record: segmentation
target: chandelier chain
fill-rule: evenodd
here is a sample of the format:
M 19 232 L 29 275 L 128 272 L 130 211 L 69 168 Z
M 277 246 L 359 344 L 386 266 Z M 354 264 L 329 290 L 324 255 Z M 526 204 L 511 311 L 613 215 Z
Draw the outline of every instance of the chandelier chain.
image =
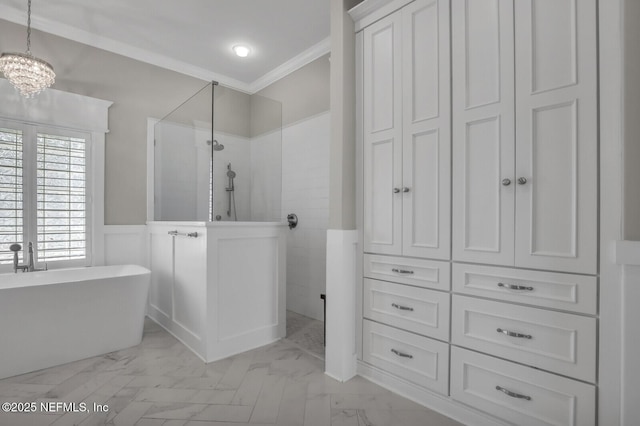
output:
M 27 28 L 27 54 L 31 54 L 30 50 L 31 38 L 31 0 L 28 0 L 28 7 Z

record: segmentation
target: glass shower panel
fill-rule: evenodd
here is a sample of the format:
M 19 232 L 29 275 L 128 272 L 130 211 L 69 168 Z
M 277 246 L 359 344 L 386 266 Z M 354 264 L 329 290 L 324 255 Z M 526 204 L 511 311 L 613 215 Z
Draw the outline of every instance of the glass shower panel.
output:
M 161 120 L 155 125 L 154 174 L 154 221 L 199 221 L 282 222 L 282 107 L 280 102 L 258 95 L 251 95 L 221 86 L 209 84 Z
M 209 192 L 212 130 L 211 109 L 212 84 L 208 84 L 157 123 L 154 129 L 154 221 L 209 221 L 210 196 Z

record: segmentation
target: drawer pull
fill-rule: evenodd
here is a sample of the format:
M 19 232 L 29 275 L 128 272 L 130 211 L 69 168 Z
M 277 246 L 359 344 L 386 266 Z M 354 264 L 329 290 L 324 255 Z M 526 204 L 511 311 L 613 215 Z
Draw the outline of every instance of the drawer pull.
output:
M 391 352 L 400 357 L 411 359 L 413 358 L 413 356 L 409 354 L 401 352 L 395 349 L 391 349 Z
M 522 399 L 529 401 L 532 399 L 530 396 L 525 395 L 516 393 L 504 388 L 500 386 L 496 386 L 496 390 L 497 390 L 513 398 Z
M 395 268 L 394 269 L 393 267 L 392 272 L 394 272 L 402 274 L 414 274 L 414 271 L 401 269 Z
M 510 337 L 523 338 L 528 339 L 532 339 L 531 335 L 522 334 L 499 328 L 497 328 L 497 332 L 504 334 Z
M 527 286 L 523 286 L 511 284 L 506 284 L 499 282 L 497 285 L 500 287 L 507 288 L 512 290 L 525 291 L 533 291 L 534 289 L 533 287 Z
M 391 306 L 399 310 L 410 311 L 414 311 L 414 308 L 406 306 L 395 304 L 397 303 L 392 303 Z

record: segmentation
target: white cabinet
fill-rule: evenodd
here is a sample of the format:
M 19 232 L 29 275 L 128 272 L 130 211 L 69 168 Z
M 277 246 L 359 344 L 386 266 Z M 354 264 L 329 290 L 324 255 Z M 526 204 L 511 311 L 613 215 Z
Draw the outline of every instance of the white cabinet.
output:
M 358 141 L 362 150 L 362 297 L 358 309 L 362 319 L 362 373 L 430 406 L 449 409 L 450 416 L 467 412 L 470 425 L 503 423 L 573 425 L 594 424 L 597 372 L 598 280 L 598 170 L 597 29 L 596 0 L 365 0 L 349 12 L 356 21 L 359 78 Z M 434 398 L 427 390 L 445 393 L 448 387 L 439 381 L 447 373 L 451 395 Z M 443 359 L 450 350 L 450 367 Z
M 443 394 L 448 394 L 449 348 L 448 344 L 370 321 L 364 319 L 363 328 L 363 357 L 364 361 L 390 372 L 410 382 Z
M 452 305 L 452 343 L 458 345 L 560 374 L 595 383 L 596 373 L 596 318 L 521 306 L 509 303 L 505 303 L 454 295 Z
M 597 57 L 595 0 L 570 0 L 544 1 L 452 0 L 453 128 L 453 259 L 457 260 L 592 274 L 597 273 Z
M 282 223 L 253 222 L 148 222 L 151 276 L 147 315 L 184 343 L 207 363 L 270 343 L 286 335 L 285 287 L 286 283 L 286 225 Z
M 418 0 L 366 28 L 363 32 L 363 61 L 364 197 L 364 248 L 366 252 L 441 259 L 450 258 L 450 129 L 449 4 L 443 0 Z
M 513 424 L 532 426 L 584 426 L 595 425 L 596 390 L 595 386 L 540 371 L 533 372 L 527 367 L 452 346 L 451 353 L 451 397 L 468 405 L 492 414 Z
M 447 341 L 449 340 L 450 297 L 448 293 L 419 288 L 388 282 L 364 278 L 364 287 L 363 314 L 366 318 L 419 334 Z

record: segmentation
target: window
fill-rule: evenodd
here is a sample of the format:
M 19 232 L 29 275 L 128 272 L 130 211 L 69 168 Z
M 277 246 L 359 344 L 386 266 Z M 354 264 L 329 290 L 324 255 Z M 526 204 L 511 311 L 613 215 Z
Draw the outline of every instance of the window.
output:
M 15 130 L 0 127 L 0 263 L 12 262 L 13 254 L 9 249 L 10 244 L 17 243 L 23 245 L 23 196 L 22 173 L 22 132 Z
M 28 241 L 33 243 L 34 259 L 35 263 L 52 262 L 66 266 L 90 265 L 90 229 L 88 169 L 90 150 L 90 135 L 66 130 L 45 128 L 40 126 L 6 122 L 1 122 L 0 127 L 0 264 L 12 264 L 14 255 L 9 249 L 10 245 L 17 242 L 23 246 L 20 262 L 25 264 L 28 259 Z

